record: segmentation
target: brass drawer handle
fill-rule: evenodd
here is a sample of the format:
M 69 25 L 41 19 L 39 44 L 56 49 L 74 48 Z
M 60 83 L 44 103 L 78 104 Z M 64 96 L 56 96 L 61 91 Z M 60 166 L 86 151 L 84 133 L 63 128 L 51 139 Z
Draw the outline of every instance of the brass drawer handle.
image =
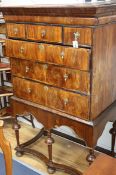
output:
M 48 90 L 48 86 L 44 86 L 44 90 L 48 91 L 46 90 Z
M 60 56 L 63 61 L 64 57 L 64 51 L 62 51 L 60 55 Z
M 30 68 L 27 66 L 25 68 L 25 72 L 28 73 Z
M 31 88 L 27 88 L 27 92 L 30 94 L 32 91 L 32 89 Z
M 66 82 L 69 76 L 68 74 L 64 74 L 64 77 L 63 75 L 65 82 Z
M 64 102 L 65 107 L 67 105 L 69 101 L 68 98 L 66 98 L 65 97 Z
M 47 31 L 43 30 L 41 32 L 41 37 L 44 38 L 46 34 L 46 32 Z
M 74 40 L 77 41 L 77 40 L 80 36 L 80 33 L 78 32 L 74 32 Z
M 14 28 L 13 30 L 15 35 L 19 34 L 18 33 L 18 28 Z
M 25 47 L 21 46 L 20 51 L 21 54 L 24 53 L 24 48 Z
M 43 66 L 44 69 L 47 69 L 48 67 L 47 63 L 46 65 L 45 63 Z

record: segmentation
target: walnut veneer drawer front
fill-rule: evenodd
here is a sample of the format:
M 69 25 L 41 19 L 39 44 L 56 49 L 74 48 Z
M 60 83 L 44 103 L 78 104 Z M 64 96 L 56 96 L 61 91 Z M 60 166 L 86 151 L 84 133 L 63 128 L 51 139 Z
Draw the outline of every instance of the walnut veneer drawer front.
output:
M 90 49 L 80 48 L 75 48 L 62 46 L 58 46 L 47 44 L 40 44 L 29 42 L 14 40 L 6 40 L 6 55 L 10 57 L 22 58 L 23 59 L 33 60 L 45 62 L 52 63 L 60 65 L 63 65 L 67 67 L 74 68 L 81 70 L 89 70 L 90 64 Z
M 15 24 L 9 23 L 5 26 L 7 26 L 7 33 L 8 37 L 19 38 L 25 39 L 26 35 L 25 37 L 25 24 Z
M 90 28 L 74 28 L 64 27 L 64 42 L 65 44 L 69 44 L 73 45 L 72 44 L 75 39 L 75 37 L 77 37 L 76 40 L 77 39 L 79 44 L 86 45 L 87 45 L 91 46 L 92 44 L 92 29 Z M 77 34 L 77 36 L 74 35 Z
M 26 25 L 27 33 L 27 39 L 34 40 L 43 41 L 52 42 L 56 42 L 61 43 L 62 41 L 62 27 L 54 26 L 49 26 L 33 25 Z
M 75 93 L 72 93 L 67 91 L 61 90 L 57 88 L 50 87 L 42 84 L 27 80 L 16 77 L 13 77 L 13 83 L 14 91 L 14 95 L 25 100 L 27 100 L 43 105 L 48 106 L 48 107 L 63 111 L 65 112 L 81 118 L 88 119 L 89 115 L 89 111 L 90 107 L 89 108 L 90 100 L 90 96 L 86 96 Z
M 59 87 L 77 91 L 80 91 L 86 93 L 90 93 L 90 73 L 88 72 L 80 71 L 72 69 L 65 68 L 57 66 L 47 64 L 32 62 L 34 61 L 28 61 L 14 58 L 14 60 L 12 57 L 11 62 L 12 74 L 17 75 L 15 76 L 23 77 L 35 80 L 38 80 L 46 83 L 52 85 Z

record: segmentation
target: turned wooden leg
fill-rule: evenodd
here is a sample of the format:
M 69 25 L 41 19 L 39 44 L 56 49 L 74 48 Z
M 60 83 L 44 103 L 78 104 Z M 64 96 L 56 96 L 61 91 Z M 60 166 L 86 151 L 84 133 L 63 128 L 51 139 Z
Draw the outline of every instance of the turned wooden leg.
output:
M 111 154 L 114 158 L 115 156 L 115 151 L 114 150 L 116 138 L 116 120 L 113 124 L 113 127 L 109 130 L 111 131 L 109 131 L 112 136 L 112 138 L 111 143 L 112 141 L 111 146 Z
M 48 172 L 49 174 L 53 174 L 54 173 L 56 169 L 53 167 L 52 156 L 52 145 L 54 142 L 54 140 L 51 136 L 51 131 L 48 131 L 47 134 L 47 138 L 46 143 L 48 146 L 48 160 L 49 158 L 48 167 Z
M 89 163 L 90 166 L 96 158 L 95 154 L 94 149 L 90 149 L 89 152 L 89 153 L 86 158 L 86 159 Z
M 21 156 L 24 154 L 20 151 L 17 150 L 20 148 L 19 134 L 19 130 L 21 127 L 18 123 L 17 119 L 18 115 L 14 118 L 13 127 L 14 131 L 15 130 L 16 141 L 17 145 L 16 150 L 17 148 L 16 155 L 20 157 Z

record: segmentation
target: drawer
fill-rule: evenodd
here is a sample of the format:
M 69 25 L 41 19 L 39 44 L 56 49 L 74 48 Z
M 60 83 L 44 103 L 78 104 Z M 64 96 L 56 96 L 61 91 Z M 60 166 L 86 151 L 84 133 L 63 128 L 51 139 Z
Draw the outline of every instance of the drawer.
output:
M 11 64 L 12 74 L 17 75 L 15 76 L 23 77 L 39 81 L 55 86 L 67 89 L 74 91 L 80 91 L 89 94 L 90 92 L 90 74 L 89 72 L 85 72 L 72 69 L 65 68 L 57 66 L 47 64 L 43 64 L 30 61 L 23 60 L 17 59 L 11 59 Z
M 6 40 L 6 55 L 9 57 L 13 57 L 25 59 L 32 60 L 38 60 L 37 57 L 38 53 L 37 55 L 38 51 L 38 44 L 31 43 L 22 41 L 14 40 Z M 44 58 L 46 57 L 44 55 L 43 57 L 44 51 L 42 55 L 42 50 L 41 53 L 38 54 L 42 56 L 40 57 L 39 58 L 41 62 L 41 57 Z
M 88 119 L 90 106 L 90 96 L 86 96 L 75 93 L 73 93 L 48 86 L 42 84 L 27 80 L 16 77 L 13 77 L 13 83 L 14 91 L 14 95 L 25 100 L 28 100 L 34 102 L 38 104 L 44 105 L 54 109 L 62 111 L 67 113 L 84 119 Z
M 89 94 L 90 92 L 90 76 L 89 72 L 85 72 L 72 69 L 58 67 L 58 66 L 49 65 L 47 69 L 46 78 L 46 82 L 52 85 L 62 88 L 68 89 L 74 91 L 78 91 L 83 92 Z
M 26 29 L 27 33 L 27 39 L 41 41 L 52 42 L 56 42 L 61 43 L 62 41 L 62 27 L 56 26 L 51 26 L 35 25 L 27 25 L 26 27 L 27 31 Z
M 15 77 L 13 77 L 13 85 L 14 95 L 22 99 L 28 100 L 42 105 L 46 105 L 47 92 L 43 85 L 38 83 L 34 83 L 31 81 L 30 81 L 23 79 Z
M 25 39 L 25 24 L 16 24 L 8 23 L 6 24 L 7 30 L 7 35 L 8 37 L 19 38 Z
M 87 119 L 88 119 L 89 115 L 89 106 L 90 102 L 89 100 L 89 96 L 83 96 L 79 94 L 66 91 L 55 88 L 49 88 L 48 86 L 47 106 L 53 108 L 57 109 L 55 110 L 60 110 L 64 112 L 75 116 L 80 118 Z
M 90 28 L 74 28 L 64 27 L 64 44 L 72 45 L 72 43 L 75 39 L 75 34 L 79 35 L 78 36 L 77 40 L 78 40 L 79 45 L 86 45 L 91 46 L 92 44 L 92 31 L 94 31 Z
M 61 46 L 56 46 L 48 44 L 40 44 L 28 42 L 23 41 L 7 40 L 6 41 L 6 55 L 9 57 L 13 57 L 25 59 L 32 60 L 40 61 L 45 62 L 61 65 L 68 67 L 86 71 L 90 69 L 90 55 L 91 53 L 89 49 L 79 48 L 78 49 L 76 48 Z
M 10 60 L 11 66 L 11 70 L 13 75 L 15 75 L 19 77 L 23 77 L 35 80 L 37 80 L 45 82 L 46 80 L 46 64 L 36 63 L 32 61 L 22 60 L 14 58 L 16 59 L 11 58 L 13 59 Z

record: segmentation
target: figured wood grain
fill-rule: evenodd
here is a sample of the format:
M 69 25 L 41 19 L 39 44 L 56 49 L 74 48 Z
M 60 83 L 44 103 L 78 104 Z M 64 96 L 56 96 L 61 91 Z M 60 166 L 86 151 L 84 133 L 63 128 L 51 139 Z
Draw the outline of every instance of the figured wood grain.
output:
M 53 26 L 45 25 L 47 26 L 37 25 L 29 25 L 31 24 L 27 25 L 26 26 L 27 39 L 34 40 L 43 41 L 52 42 L 56 42 L 61 43 L 62 41 L 62 27 L 57 26 Z
M 9 141 L 8 142 L 4 136 L 3 129 L 3 122 L 4 121 L 0 120 L 0 146 L 3 152 L 4 157 L 5 167 L 6 175 L 12 175 L 12 156 L 11 147 Z M 3 168 L 2 166 L 1 168 Z
M 88 71 L 90 69 L 91 53 L 90 49 L 80 48 L 75 48 L 62 46 L 58 46 L 49 44 L 40 44 L 29 42 L 13 40 L 6 39 L 6 55 L 9 57 L 19 58 L 23 59 L 32 60 L 38 61 L 51 63 L 61 65 L 63 65 L 70 68 L 75 68 L 80 70 L 84 70 Z M 21 49 L 23 49 L 22 51 L 21 53 Z
M 10 37 L 22 38 L 25 39 L 25 24 L 17 24 L 7 23 L 6 26 L 7 32 L 7 36 Z
M 34 102 L 35 103 L 43 105 L 60 110 L 73 115 L 76 117 L 82 118 L 87 120 L 89 115 L 90 103 L 90 97 L 88 96 L 82 95 L 75 93 L 73 93 L 56 88 L 45 85 L 31 81 L 26 80 L 21 78 L 15 77 L 13 77 L 13 81 L 14 95 L 22 99 Z M 19 85 L 20 83 L 20 87 Z
M 10 22 L 35 22 L 42 23 L 57 24 L 64 24 L 79 25 L 85 25 L 83 26 L 90 25 L 97 25 L 98 23 L 98 19 L 96 18 L 87 18 L 71 17 L 64 17 L 60 18 L 62 17 L 45 16 L 28 16 L 24 15 L 22 19 L 22 16 L 10 15 L 4 15 L 4 17 L 5 21 Z
M 94 118 L 100 114 L 100 112 L 101 112 L 115 101 L 116 97 L 116 77 L 115 79 L 116 71 L 115 67 L 116 63 L 116 58 L 115 60 L 116 50 L 115 48 L 116 44 L 116 39 L 115 41 L 116 35 L 116 24 L 108 24 L 110 25 L 100 27 L 95 29 L 94 33 L 94 37 L 93 44 L 94 45 L 93 52 L 93 67 L 92 86 L 91 106 L 91 118 Z
M 46 64 L 41 63 L 37 63 L 32 61 L 23 60 L 14 58 L 14 60 L 12 57 L 11 62 L 11 66 L 12 74 L 19 77 L 23 77 L 38 81 L 41 81 L 48 84 L 53 85 L 57 87 L 69 89 L 71 90 L 83 92 L 89 94 L 90 92 L 90 74 L 89 72 L 85 72 L 72 69 L 64 68 L 57 66 Z
M 71 44 L 72 46 L 72 42 L 76 39 L 74 37 L 74 33 L 78 32 L 80 35 L 78 39 L 77 38 L 79 45 L 87 45 L 91 46 L 92 44 L 92 35 L 93 31 L 92 28 L 76 28 L 64 27 L 64 43 L 67 44 Z

